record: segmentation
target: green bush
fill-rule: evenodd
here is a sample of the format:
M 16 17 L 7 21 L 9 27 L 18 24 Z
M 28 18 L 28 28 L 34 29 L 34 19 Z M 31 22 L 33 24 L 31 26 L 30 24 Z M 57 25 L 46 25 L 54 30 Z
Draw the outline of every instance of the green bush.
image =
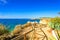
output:
M 0 24 L 0 35 L 7 33 L 9 33 L 9 31 L 4 25 Z
M 49 21 L 49 26 L 54 29 L 59 30 L 60 30 L 60 17 L 55 17 L 57 18 L 52 18 L 50 22 Z
M 51 18 L 51 19 L 48 25 L 54 30 L 56 30 L 58 38 L 59 40 L 60 36 L 58 30 L 60 31 L 60 17 L 54 17 L 56 18 Z

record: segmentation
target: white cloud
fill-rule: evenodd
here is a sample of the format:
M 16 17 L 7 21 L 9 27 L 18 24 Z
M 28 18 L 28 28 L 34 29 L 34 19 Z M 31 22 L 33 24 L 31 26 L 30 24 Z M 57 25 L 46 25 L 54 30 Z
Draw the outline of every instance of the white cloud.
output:
M 0 0 L 0 4 L 6 4 L 7 2 L 7 0 Z

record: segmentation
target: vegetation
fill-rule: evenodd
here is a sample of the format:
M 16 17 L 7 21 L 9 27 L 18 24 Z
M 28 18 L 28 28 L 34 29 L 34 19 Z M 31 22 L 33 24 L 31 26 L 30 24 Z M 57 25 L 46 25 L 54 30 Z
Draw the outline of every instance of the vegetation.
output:
M 48 39 L 51 40 L 57 40 L 52 36 Z
M 9 33 L 9 31 L 4 25 L 0 24 L 0 35 L 7 33 Z
M 54 18 L 52 18 L 49 24 L 50 27 L 57 30 L 60 30 L 60 18 L 58 17 Z
M 54 17 L 56 18 L 51 18 L 50 23 L 49 21 L 49 25 L 52 29 L 57 31 L 58 36 L 59 36 L 58 30 L 60 30 L 60 17 Z M 58 38 L 59 38 L 60 37 L 58 37 Z

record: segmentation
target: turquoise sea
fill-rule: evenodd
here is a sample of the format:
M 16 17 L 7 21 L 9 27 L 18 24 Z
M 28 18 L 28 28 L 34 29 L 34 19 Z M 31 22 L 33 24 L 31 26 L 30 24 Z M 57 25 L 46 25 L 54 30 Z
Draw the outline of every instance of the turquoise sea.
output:
M 39 22 L 41 20 L 37 19 L 35 20 L 29 19 L 0 19 L 0 24 L 2 24 L 6 26 L 9 30 L 13 30 L 14 29 L 16 25 L 21 24 L 22 25 L 28 22 L 29 21 L 34 22 L 35 21 Z

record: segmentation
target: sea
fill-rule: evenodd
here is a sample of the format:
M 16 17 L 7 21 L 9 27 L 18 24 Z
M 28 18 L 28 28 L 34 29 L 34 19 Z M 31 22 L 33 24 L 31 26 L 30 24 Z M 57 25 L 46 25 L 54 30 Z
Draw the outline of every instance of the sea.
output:
M 38 19 L 0 19 L 0 24 L 2 24 L 6 26 L 6 28 L 10 30 L 10 31 L 14 30 L 15 26 L 17 25 L 21 25 L 25 24 L 29 21 L 33 22 L 36 21 L 39 23 L 40 20 Z

